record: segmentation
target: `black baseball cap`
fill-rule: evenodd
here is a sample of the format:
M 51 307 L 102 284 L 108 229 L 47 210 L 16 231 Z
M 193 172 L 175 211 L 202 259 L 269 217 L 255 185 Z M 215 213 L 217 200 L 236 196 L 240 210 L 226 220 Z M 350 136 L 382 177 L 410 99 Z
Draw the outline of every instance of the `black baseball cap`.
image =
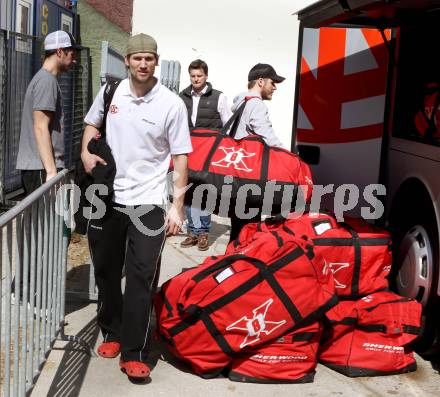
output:
M 253 66 L 249 72 L 248 77 L 248 81 L 251 81 L 256 80 L 260 78 L 270 78 L 276 83 L 280 83 L 284 81 L 285 79 L 284 77 L 277 75 L 275 69 L 271 66 L 272 65 L 259 63 L 254 66 Z

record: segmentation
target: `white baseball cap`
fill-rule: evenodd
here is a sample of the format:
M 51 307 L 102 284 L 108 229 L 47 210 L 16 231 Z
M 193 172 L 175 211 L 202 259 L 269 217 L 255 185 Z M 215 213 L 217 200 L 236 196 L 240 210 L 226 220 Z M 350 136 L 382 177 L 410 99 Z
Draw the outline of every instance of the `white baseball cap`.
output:
M 44 43 L 44 50 L 52 50 L 60 48 L 68 48 L 70 47 L 77 48 L 75 40 L 71 33 L 59 30 L 54 32 L 49 33 L 45 38 Z

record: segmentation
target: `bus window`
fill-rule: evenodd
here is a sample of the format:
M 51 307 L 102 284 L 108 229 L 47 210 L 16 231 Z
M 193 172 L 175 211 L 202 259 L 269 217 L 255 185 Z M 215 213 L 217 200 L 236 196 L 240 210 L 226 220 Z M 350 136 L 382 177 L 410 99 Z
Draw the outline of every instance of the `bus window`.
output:
M 393 131 L 394 136 L 433 145 L 440 145 L 440 64 L 436 50 L 440 29 L 435 26 L 427 24 L 422 30 L 420 26 L 401 28 L 399 42 L 400 49 L 397 64 L 397 79 Z

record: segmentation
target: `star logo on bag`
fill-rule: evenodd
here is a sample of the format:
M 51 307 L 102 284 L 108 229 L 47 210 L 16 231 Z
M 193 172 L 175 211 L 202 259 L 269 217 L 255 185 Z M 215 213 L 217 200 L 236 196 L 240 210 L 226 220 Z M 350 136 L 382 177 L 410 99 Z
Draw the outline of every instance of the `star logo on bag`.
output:
M 222 147 L 218 147 L 225 153 L 225 157 L 220 160 L 216 162 L 210 163 L 214 166 L 224 167 L 227 168 L 232 165 L 235 169 L 247 172 L 251 172 L 252 170 L 245 163 L 243 159 L 249 157 L 255 156 L 255 153 L 251 153 L 247 152 L 242 148 L 236 150 L 232 146 L 231 148 L 220 146 Z
M 333 275 L 333 276 L 335 283 L 335 288 L 339 288 L 342 289 L 347 288 L 347 286 L 338 281 L 336 277 L 335 278 L 335 274 L 341 270 L 346 268 L 350 266 L 350 264 L 348 263 L 329 263 L 328 266 Z
M 247 332 L 247 335 L 241 344 L 240 348 L 253 344 L 260 340 L 260 335 L 268 335 L 286 323 L 286 320 L 276 321 L 265 320 L 270 306 L 273 302 L 272 297 L 263 304 L 252 310 L 252 317 L 244 316 L 237 321 L 229 325 L 225 330 L 239 330 Z

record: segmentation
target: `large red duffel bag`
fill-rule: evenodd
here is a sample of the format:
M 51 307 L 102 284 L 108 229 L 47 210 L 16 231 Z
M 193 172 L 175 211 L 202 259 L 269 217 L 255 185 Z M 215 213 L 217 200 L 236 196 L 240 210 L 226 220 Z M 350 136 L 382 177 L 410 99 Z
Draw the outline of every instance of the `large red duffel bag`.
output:
M 222 216 L 227 216 L 231 212 L 230 204 L 233 206 L 237 200 L 241 200 L 253 208 L 262 209 L 264 213 L 269 214 L 273 212 L 279 213 L 281 206 L 288 210 L 295 207 L 299 185 L 301 196 L 300 203 L 309 201 L 312 194 L 313 182 L 309 166 L 300 159 L 298 155 L 280 147 L 269 147 L 261 136 L 253 135 L 237 140 L 233 138 L 235 134 L 239 119 L 244 108 L 245 102 L 237 111 L 221 131 L 205 129 L 196 129 L 191 132 L 193 151 L 188 157 L 189 181 L 194 184 L 185 196 L 186 204 L 195 207 L 208 207 L 209 210 Z M 202 198 L 204 191 L 212 198 L 207 200 Z M 231 126 L 229 135 L 226 133 Z
M 158 331 L 174 354 L 188 362 L 194 372 L 205 377 L 216 377 L 231 361 L 237 354 L 273 340 L 294 329 L 319 320 L 326 311 L 337 303 L 332 276 L 329 272 L 322 274 L 322 258 L 314 256 L 312 245 L 304 240 L 295 238 L 284 232 L 270 234 L 264 233 L 244 250 L 235 254 L 207 258 L 203 264 L 178 275 L 164 284 L 156 300 L 156 311 L 158 319 Z
M 323 256 L 325 260 L 325 266 L 329 267 L 334 276 L 336 292 L 340 298 L 354 300 L 371 293 L 388 288 L 388 281 L 385 277 L 390 273 L 392 262 L 392 252 L 391 237 L 387 231 L 368 224 L 365 220 L 356 218 L 346 217 L 344 223 L 339 223 L 333 215 L 325 213 L 306 213 L 300 216 L 294 214 L 286 220 L 279 218 L 269 219 L 264 222 L 246 225 L 242 230 L 237 240 L 228 248 L 227 252 L 233 252 L 238 246 L 246 246 L 254 234 L 258 230 L 269 232 L 276 230 L 285 230 L 298 237 L 305 236 L 313 241 L 315 246 L 315 251 Z
M 386 375 L 410 372 L 416 370 L 416 363 L 409 345 L 421 332 L 421 306 L 417 301 L 399 296 L 391 292 L 377 292 L 354 302 L 346 301 L 342 302 L 325 314 L 330 323 L 330 328 L 325 331 L 326 336 L 319 350 L 319 361 L 336 371 L 351 377 Z
M 233 381 L 257 383 L 306 383 L 313 382 L 317 363 L 317 354 L 322 328 L 321 323 L 317 322 L 282 336 L 275 341 L 262 346 L 253 350 L 252 353 L 240 355 L 239 357 L 233 359 L 229 375 L 229 379 Z

